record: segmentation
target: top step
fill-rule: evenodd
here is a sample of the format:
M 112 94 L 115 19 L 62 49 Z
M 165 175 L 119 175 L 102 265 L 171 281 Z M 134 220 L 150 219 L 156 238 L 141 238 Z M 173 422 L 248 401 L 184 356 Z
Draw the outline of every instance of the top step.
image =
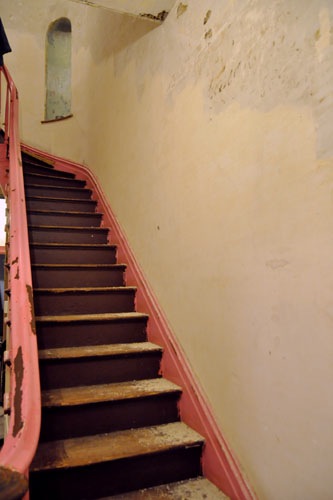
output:
M 68 172 L 57 170 L 50 166 L 41 165 L 32 161 L 28 160 L 23 162 L 23 169 L 25 173 L 35 173 L 45 175 L 62 177 L 71 178 L 75 178 L 75 174 Z

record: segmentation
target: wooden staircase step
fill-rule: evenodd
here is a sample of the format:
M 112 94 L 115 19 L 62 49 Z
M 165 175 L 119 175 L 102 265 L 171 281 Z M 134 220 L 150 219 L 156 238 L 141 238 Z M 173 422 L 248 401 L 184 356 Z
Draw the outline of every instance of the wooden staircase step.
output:
M 79 439 L 70 439 L 41 444 L 31 465 L 31 472 L 54 469 L 60 469 L 86 466 L 94 463 L 118 460 L 145 455 L 154 455 L 158 453 L 181 447 L 202 446 L 204 441 L 198 433 L 181 422 L 163 425 L 99 435 L 94 435 Z
M 63 440 L 41 443 L 38 448 L 30 469 L 30 487 L 31 498 L 44 498 L 47 491 L 47 498 L 97 498 L 103 496 L 118 494 L 131 490 L 195 477 L 201 474 L 200 456 L 204 440 L 200 435 L 182 423 L 177 422 L 162 425 Z
M 179 420 L 177 404 L 181 391 L 179 387 L 163 378 L 152 379 L 119 383 L 56 389 L 42 392 L 42 416 L 41 439 L 46 441 L 69 438 L 94 434 L 107 433 L 126 429 L 165 424 Z
M 39 353 L 39 360 L 53 360 L 76 359 L 81 358 L 104 357 L 106 356 L 110 358 L 112 357 L 127 356 L 143 353 L 150 353 L 163 352 L 161 347 L 149 342 L 139 342 L 141 343 L 117 344 L 110 344 L 94 346 L 86 346 L 66 348 L 59 348 L 40 350 Z
M 160 361 L 162 354 L 162 348 L 149 342 L 138 342 L 140 343 L 98 345 L 92 346 L 79 346 L 64 348 L 43 349 L 39 351 L 41 382 L 42 389 L 53 389 L 58 388 L 111 383 L 154 378 L 158 376 Z
M 147 488 L 142 490 L 138 490 L 133 492 L 123 493 L 120 495 L 114 495 L 111 497 L 104 497 L 97 500 L 228 500 L 229 498 L 212 483 L 203 477 L 199 477 L 192 479 L 171 483 L 151 488 Z
M 135 310 L 135 299 L 136 287 L 119 286 L 119 287 L 60 288 L 38 289 L 34 289 L 34 299 L 35 313 L 38 315 L 59 315 L 93 313 L 124 312 L 130 312 Z
M 25 183 L 25 190 L 26 196 L 45 196 L 57 198 L 69 198 L 86 199 L 90 199 L 92 195 L 92 190 L 85 188 L 69 187 L 63 186 L 62 187 L 50 185 L 38 185 L 31 183 Z
M 44 225 L 31 225 L 28 227 L 29 235 L 29 239 L 31 243 L 73 243 L 75 244 L 88 243 L 106 244 L 109 232 L 109 228 L 105 227 L 60 226 Z
M 125 277 L 126 265 L 124 264 L 60 264 L 32 264 L 32 270 L 33 284 L 35 288 L 60 287 L 90 287 L 121 286 L 125 286 Z
M 76 174 L 55 169 L 52 165 L 43 165 L 33 160 L 27 159 L 23 161 L 23 168 L 25 173 L 33 173 L 42 174 L 50 176 L 63 177 L 74 179 Z
M 164 378 L 151 379 L 110 384 L 101 384 L 99 385 L 64 388 L 56 389 L 42 392 L 42 406 L 51 408 L 58 407 L 75 406 L 96 403 L 111 401 L 118 401 L 128 399 L 136 399 L 146 397 L 150 397 L 162 394 L 178 393 L 182 392 L 180 387 Z
M 30 184 L 34 184 L 46 186 L 52 185 L 50 186 L 67 187 L 77 187 L 84 188 L 86 184 L 86 181 L 77 179 L 73 179 L 65 177 L 48 175 L 33 173 L 24 173 L 24 179 L 25 183 Z
M 31 259 L 32 263 L 37 263 L 41 264 L 45 263 L 54 264 L 70 264 L 74 263 L 85 264 L 116 264 L 116 245 L 96 244 L 69 244 L 47 243 L 31 243 L 30 246 Z
M 67 211 L 31 210 L 27 210 L 27 219 L 29 225 L 43 225 L 66 226 L 73 226 L 80 227 L 84 226 L 91 227 L 96 227 L 100 226 L 103 214 L 95 212 L 83 212 Z
M 84 345 L 101 345 L 109 343 L 113 344 L 118 343 L 143 342 L 147 339 L 146 331 L 148 319 L 148 315 L 135 312 L 129 313 L 121 313 L 93 314 L 53 316 L 40 316 L 35 318 L 38 339 L 38 343 L 41 349 L 57 347 L 68 347 Z
M 58 198 L 50 197 L 34 196 L 26 197 L 26 205 L 28 210 L 60 210 L 67 211 L 94 212 L 96 209 L 97 201 L 89 199 Z

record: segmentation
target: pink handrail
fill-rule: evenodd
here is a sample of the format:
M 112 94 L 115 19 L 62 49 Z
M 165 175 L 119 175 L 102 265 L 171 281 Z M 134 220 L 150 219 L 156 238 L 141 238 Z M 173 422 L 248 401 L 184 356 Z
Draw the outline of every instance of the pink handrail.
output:
M 6 347 L 7 351 L 6 362 L 10 367 L 10 390 L 8 395 L 9 403 L 8 413 L 10 414 L 8 431 L 0 455 L 0 498 L 8 500 L 21 497 L 26 491 L 28 487 L 28 470 L 36 450 L 40 433 L 41 410 L 40 390 L 37 343 L 35 326 L 31 270 L 24 186 L 19 134 L 18 93 L 14 83 L 6 67 L 2 67 L 1 71 L 7 85 L 7 97 L 5 117 L 5 144 L 9 139 L 9 174 L 6 187 L 7 203 L 9 207 L 9 240 L 8 253 L 9 275 L 9 311 L 10 345 Z

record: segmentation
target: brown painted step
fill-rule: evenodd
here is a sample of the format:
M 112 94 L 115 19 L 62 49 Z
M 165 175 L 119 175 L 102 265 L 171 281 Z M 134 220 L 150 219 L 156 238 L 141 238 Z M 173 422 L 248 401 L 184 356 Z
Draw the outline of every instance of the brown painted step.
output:
M 31 183 L 25 183 L 25 192 L 26 196 L 44 196 L 63 199 L 63 198 L 78 199 L 90 199 L 92 195 L 92 190 L 85 188 L 76 188 L 62 187 L 46 185 L 42 186 Z
M 50 168 L 54 168 L 53 165 L 52 161 L 47 161 L 42 159 L 37 156 L 32 155 L 32 154 L 21 151 L 22 161 L 24 165 L 26 161 L 29 162 L 34 162 L 35 164 L 42 165 L 46 166 Z
M 71 187 L 82 188 L 86 186 L 86 181 L 77 179 L 70 179 L 66 177 L 56 176 L 58 177 L 47 175 L 38 174 L 30 173 L 24 173 L 24 180 L 26 184 L 48 185 L 56 186 L 61 187 Z
M 91 314 L 125 312 L 133 312 L 135 309 L 135 301 L 136 287 L 130 287 L 122 286 L 120 287 L 100 287 L 78 288 L 56 288 L 42 289 L 40 288 L 34 289 L 34 307 L 36 315 L 48 315 Z
M 109 228 L 103 227 L 86 227 L 64 226 L 34 225 L 28 227 L 29 233 L 29 239 L 30 243 L 74 243 L 78 244 L 83 243 L 106 244 L 109 232 Z
M 63 347 L 112 344 L 131 343 L 143 342 L 147 339 L 146 331 L 148 319 L 148 315 L 140 313 L 134 312 L 132 313 L 117 313 L 65 316 L 44 316 L 36 317 L 36 326 L 39 349 L 45 349 Z
M 76 212 L 62 211 L 36 210 L 28 210 L 27 215 L 28 225 L 50 225 L 57 226 L 96 227 L 100 226 L 102 218 L 102 214 L 100 213 Z
M 187 479 L 201 475 L 200 457 L 204 440 L 201 436 L 184 424 L 178 422 L 163 425 L 72 439 L 41 443 L 38 449 L 30 469 L 30 495 L 32 500 L 37 498 L 60 499 L 97 498 L 103 496 L 118 494 L 132 490 Z
M 28 160 L 27 160 L 23 162 L 23 167 L 24 173 L 35 173 L 45 175 L 60 177 L 64 177 L 73 179 L 75 178 L 75 174 L 58 170 L 53 167 L 49 165 L 41 165 L 34 161 Z
M 104 497 L 97 500 L 180 500 L 228 500 L 229 498 L 212 483 L 203 477 L 196 478 L 163 485 L 152 488 L 148 488 L 110 497 Z
M 65 265 L 63 264 L 32 264 L 32 270 L 33 284 L 35 288 L 45 288 L 50 287 L 55 288 L 64 287 L 95 287 L 118 286 L 125 286 L 125 281 L 124 274 L 127 266 L 123 264 L 104 264 L 94 265 L 84 264 L 80 265 L 70 264 Z
M 59 198 L 38 196 L 30 197 L 32 196 L 26 197 L 26 202 L 27 210 L 51 210 L 89 212 L 94 212 L 96 209 L 97 201 L 91 200 L 89 199 L 85 200 L 79 199 Z
M 181 392 L 181 388 L 163 378 L 108 384 L 63 388 L 42 392 L 42 416 L 41 439 L 48 441 L 58 439 L 63 439 L 128 429 L 168 423 L 179 420 L 177 402 Z
M 92 244 L 68 244 L 46 243 L 32 243 L 30 246 L 31 263 L 37 263 L 41 264 L 45 263 L 54 264 L 70 264 L 74 263 L 81 264 L 112 264 L 116 263 L 116 253 L 117 247 L 114 245 Z
M 162 348 L 149 342 L 142 342 L 138 343 L 102 345 L 48 349 L 39 351 L 41 385 L 43 389 L 49 389 L 120 382 L 153 378 L 158 376 L 160 361 L 162 353 Z

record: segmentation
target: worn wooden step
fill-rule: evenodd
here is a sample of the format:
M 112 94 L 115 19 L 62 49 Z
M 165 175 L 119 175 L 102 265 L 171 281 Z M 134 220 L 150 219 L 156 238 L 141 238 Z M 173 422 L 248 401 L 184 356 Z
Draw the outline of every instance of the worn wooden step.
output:
M 29 239 L 30 243 L 74 243 L 79 244 L 81 243 L 106 244 L 108 238 L 109 228 L 103 227 L 87 227 L 65 226 L 35 225 L 33 225 L 28 227 L 29 233 Z
M 119 287 L 58 288 L 43 289 L 39 288 L 34 289 L 34 306 L 36 315 L 58 315 L 81 314 L 91 314 L 125 312 L 133 312 L 135 309 L 135 299 L 136 287 L 130 287 L 123 286 Z
M 27 215 L 28 225 L 51 225 L 55 226 L 96 227 L 100 226 L 102 218 L 102 213 L 97 213 L 61 211 L 37 210 L 28 210 Z
M 43 159 L 38 156 L 33 155 L 35 154 L 28 153 L 24 151 L 21 151 L 22 160 L 23 164 L 27 161 L 29 162 L 30 161 L 34 162 L 35 164 L 42 165 L 46 166 L 50 168 L 54 168 L 52 160 L 47 161 Z
M 39 185 L 48 186 L 69 187 L 84 188 L 86 184 L 86 181 L 77 179 L 70 179 L 66 177 L 46 175 L 32 173 L 28 173 L 23 172 L 24 174 L 24 180 L 26 184 L 35 184 Z
M 153 378 L 157 377 L 163 348 L 148 342 L 125 344 L 115 344 L 61 348 L 45 349 L 39 351 L 41 385 L 43 389 L 48 389 L 120 382 Z
M 202 476 L 184 481 L 175 482 L 151 488 L 148 488 L 110 497 L 104 497 L 97 500 L 228 500 L 229 498 L 212 483 Z
M 37 263 L 41 264 L 45 263 L 54 264 L 70 264 L 74 263 L 83 264 L 112 264 L 116 263 L 116 253 L 117 247 L 114 245 L 92 244 L 69 244 L 47 243 L 32 243 L 30 246 L 31 263 Z
M 97 201 L 89 199 L 82 199 L 60 198 L 41 196 L 26 196 L 26 202 L 27 210 L 44 210 L 67 211 L 92 212 L 96 212 Z
M 203 438 L 184 424 L 178 422 L 163 425 L 72 439 L 41 443 L 38 449 L 30 469 L 30 494 L 32 499 L 37 498 L 92 498 L 123 493 L 127 491 L 190 478 L 201 475 L 200 457 L 203 444 Z
M 23 160 L 23 167 L 24 173 L 35 173 L 44 175 L 60 177 L 64 177 L 73 179 L 75 178 L 75 174 L 68 172 L 61 171 L 56 169 L 50 165 L 42 165 L 37 162 L 33 160 Z
M 143 342 L 147 339 L 146 331 L 148 319 L 147 315 L 142 313 L 132 312 L 133 313 L 91 314 L 59 316 L 36 316 L 36 325 L 38 344 L 41 349 L 64 347 L 126 343 L 135 342 Z
M 62 186 L 62 187 L 46 185 L 38 185 L 31 183 L 25 182 L 25 192 L 26 196 L 44 196 L 63 199 L 63 198 L 78 199 L 90 199 L 92 195 L 92 191 L 86 188 L 66 187 Z
M 104 433 L 133 428 L 164 424 L 179 420 L 177 402 L 181 391 L 180 387 L 162 378 L 144 380 L 118 383 L 55 389 L 42 392 L 42 416 L 41 439 L 46 440 L 62 439 L 87 435 Z
M 95 287 L 120 286 L 125 286 L 125 280 L 124 275 L 126 268 L 126 264 L 98 264 L 94 265 L 84 264 L 79 265 L 73 264 L 32 264 L 32 270 L 33 284 L 35 288 Z

